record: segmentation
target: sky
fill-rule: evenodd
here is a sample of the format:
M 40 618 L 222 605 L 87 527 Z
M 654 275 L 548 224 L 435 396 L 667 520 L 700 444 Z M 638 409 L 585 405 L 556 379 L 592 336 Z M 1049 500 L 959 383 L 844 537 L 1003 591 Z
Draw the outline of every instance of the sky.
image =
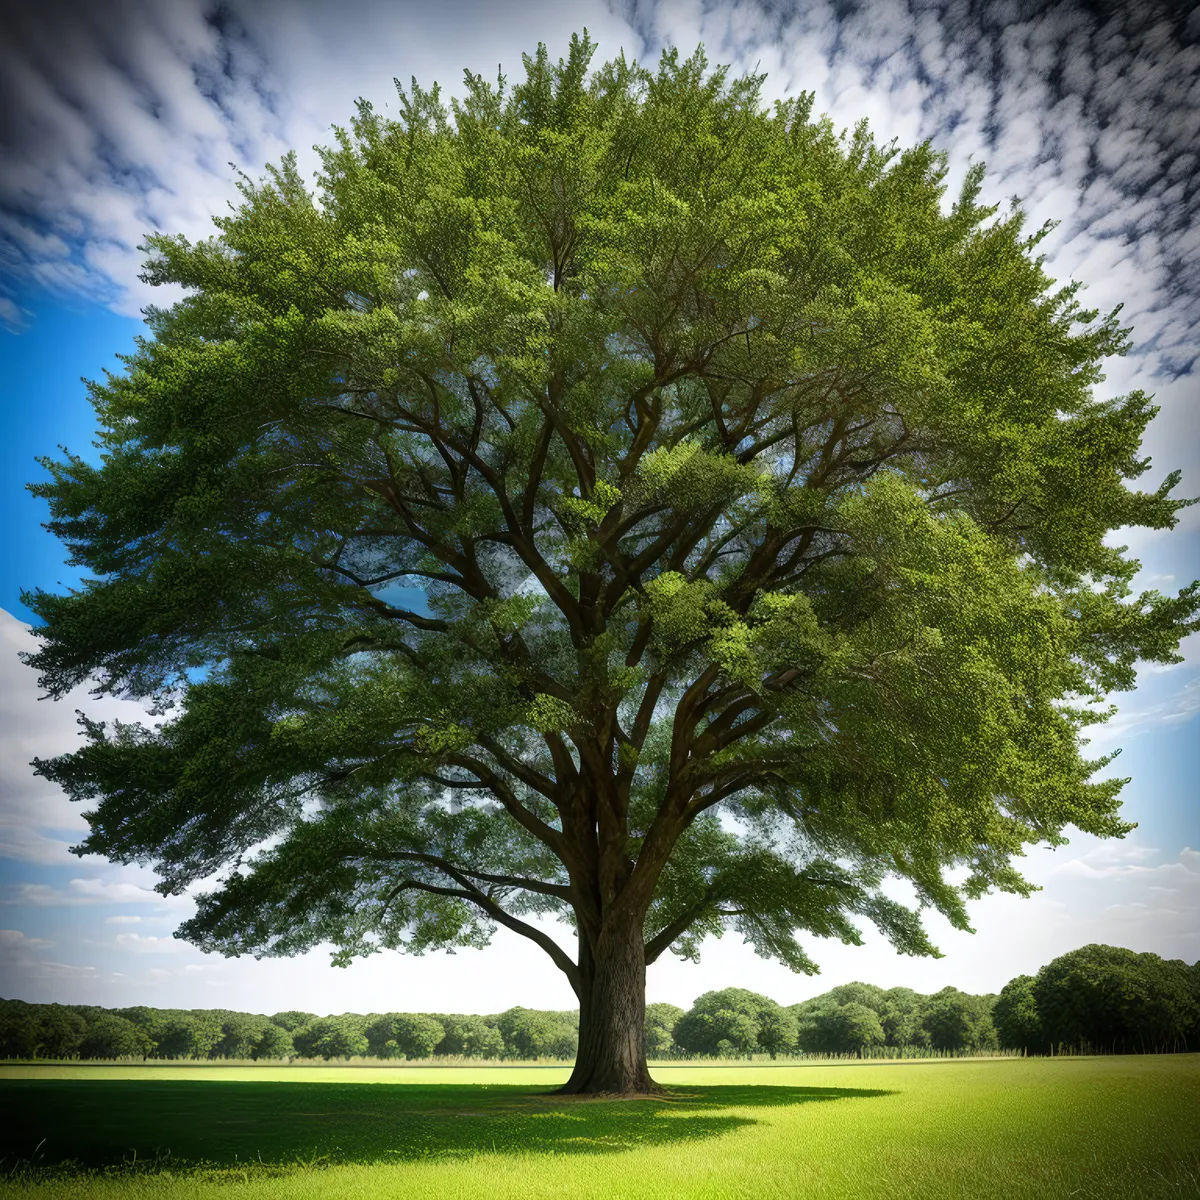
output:
M 94 458 L 92 416 L 82 379 L 120 371 L 148 303 L 165 306 L 183 294 L 139 282 L 141 238 L 155 228 L 201 239 L 236 195 L 235 169 L 256 177 L 291 148 L 310 179 L 334 124 L 347 125 L 359 95 L 395 114 L 394 76 L 459 91 L 463 69 L 520 77 L 522 55 L 544 40 L 554 56 L 585 26 L 599 44 L 597 63 L 624 52 L 651 64 L 666 45 L 689 52 L 702 41 L 711 62 L 767 73 L 767 100 L 809 89 L 840 130 L 866 117 L 879 142 L 928 140 L 949 155 L 948 204 L 971 162 L 987 162 L 983 200 L 1001 204 L 1018 195 L 1034 229 L 1049 218 L 1061 222 L 1040 248 L 1052 278 L 1084 281 L 1083 303 L 1106 312 L 1121 302 L 1134 349 L 1108 364 L 1098 397 L 1145 389 L 1161 407 L 1144 440 L 1150 487 L 1179 468 L 1183 495 L 1200 495 L 1197 374 L 1200 322 L 1200 13 L 1182 5 L 873 0 L 864 3 L 524 0 L 520 3 L 385 0 L 108 1 L 21 0 L 0 17 L 0 558 L 0 995 L 33 1001 L 328 1012 L 403 1010 L 496 1012 L 512 1005 L 567 1008 L 575 1001 L 564 979 L 536 946 L 501 929 L 488 950 L 410 957 L 389 952 L 338 970 L 323 949 L 292 960 L 221 959 L 171 937 L 193 901 L 155 895 L 150 870 L 68 853 L 88 828 L 78 809 L 28 764 L 78 745 L 77 709 L 96 719 L 143 717 L 134 701 L 89 696 L 86 686 L 59 702 L 40 700 L 36 677 L 18 657 L 33 646 L 21 589 L 68 587 L 77 579 L 24 484 L 43 475 L 35 460 L 61 447 Z M 1119 842 L 1074 833 L 1058 850 L 1032 849 L 1021 867 L 1040 890 L 1028 899 L 992 895 L 972 904 L 973 935 L 927 921 L 942 959 L 902 958 L 868 928 L 860 947 L 808 938 L 804 944 L 823 970 L 809 978 L 757 957 L 736 933 L 704 943 L 699 964 L 664 955 L 648 972 L 648 999 L 687 1005 L 705 990 L 739 984 L 790 1004 L 855 978 L 888 986 L 989 991 L 1075 947 L 1097 941 L 1194 961 L 1200 957 L 1199 637 L 1188 638 L 1181 665 L 1145 667 L 1091 748 L 1123 751 L 1109 771 L 1128 777 L 1123 814 L 1139 828 Z M 1116 536 L 1143 564 L 1135 585 L 1171 593 L 1200 575 L 1200 504 L 1170 533 L 1130 530 Z M 566 927 L 547 926 L 566 945 Z

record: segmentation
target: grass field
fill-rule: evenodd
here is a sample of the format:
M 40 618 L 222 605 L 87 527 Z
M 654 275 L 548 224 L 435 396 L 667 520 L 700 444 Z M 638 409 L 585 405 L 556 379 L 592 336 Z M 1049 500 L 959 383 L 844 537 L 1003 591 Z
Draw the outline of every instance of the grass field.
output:
M 612 1200 L 756 1197 L 1119 1198 L 1200 1196 L 1200 1055 L 1143 1057 L 976 1060 L 795 1066 L 662 1066 L 653 1073 L 677 1094 L 663 1101 L 562 1100 L 544 1094 L 567 1076 L 566 1068 L 227 1068 L 206 1066 L 0 1067 L 0 1126 L 6 1144 L 0 1195 L 38 1197 L 225 1197 L 231 1200 L 341 1197 L 383 1200 L 602 1197 Z

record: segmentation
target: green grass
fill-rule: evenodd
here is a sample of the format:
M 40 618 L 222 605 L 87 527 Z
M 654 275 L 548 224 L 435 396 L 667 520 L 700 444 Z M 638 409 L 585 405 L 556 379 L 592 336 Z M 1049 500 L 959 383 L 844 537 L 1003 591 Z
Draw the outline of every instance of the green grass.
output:
M 612 1200 L 759 1197 L 1105 1197 L 1200 1197 L 1200 1055 L 760 1066 L 661 1066 L 654 1074 L 677 1093 L 666 1100 L 562 1100 L 544 1094 L 567 1075 L 565 1068 L 227 1068 L 198 1066 L 0 1067 L 0 1123 L 8 1153 L 0 1195 L 30 1197 L 296 1199 L 332 1196 L 382 1200 L 602 1197 Z

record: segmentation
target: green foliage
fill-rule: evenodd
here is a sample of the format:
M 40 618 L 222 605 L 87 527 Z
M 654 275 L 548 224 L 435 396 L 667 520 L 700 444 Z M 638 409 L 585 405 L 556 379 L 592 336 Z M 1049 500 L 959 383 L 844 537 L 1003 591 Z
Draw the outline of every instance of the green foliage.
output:
M 887 1003 L 887 992 L 876 986 L 858 982 L 852 982 L 835 987 L 825 994 L 825 998 L 839 1005 L 853 1003 L 862 1005 L 878 1013 L 882 1013 Z
M 929 1046 L 929 1035 L 922 1023 L 924 997 L 907 988 L 893 988 L 883 993 L 882 1000 L 876 1009 L 886 1036 L 886 1044 L 900 1048 Z
M 991 1013 L 995 997 L 970 995 L 948 986 L 927 999 L 922 1016 L 922 1024 L 929 1037 L 929 1044 L 936 1050 L 962 1050 L 971 1051 L 993 1049 L 999 1044 Z
M 773 1057 L 794 1053 L 798 1045 L 798 1025 L 792 1014 L 782 1007 L 778 1006 L 761 1011 L 759 1018 L 758 1045 Z
M 997 1049 L 1035 1054 L 1083 1049 L 1093 1052 L 1159 1052 L 1200 1048 L 1200 967 L 1107 946 L 1088 946 L 1052 961 L 1035 976 L 1017 976 L 997 996 L 968 994 L 949 987 L 933 995 L 852 982 L 786 1008 L 767 997 L 738 987 L 704 993 L 688 1011 L 666 1003 L 648 1004 L 645 1010 L 646 1047 L 651 1056 L 853 1055 L 972 1054 Z M 470 1014 L 344 1014 L 322 1019 L 294 1011 L 270 1017 L 220 1010 L 103 1009 L 95 1006 L 40 1005 L 0 999 L 0 1058 L 149 1057 L 160 1059 L 286 1059 L 296 1057 L 414 1059 L 448 1056 L 489 1060 L 569 1058 L 577 1049 L 579 1013 L 515 1008 L 494 1016 Z
M 646 1004 L 644 1022 L 645 1038 L 647 1054 L 651 1056 L 661 1056 L 670 1053 L 676 1049 L 674 1030 L 685 1010 L 675 1005 L 663 1002 Z
M 576 1052 L 578 1041 L 578 1013 L 533 1010 L 517 1006 L 501 1014 L 497 1020 L 497 1026 L 503 1037 L 506 1054 L 511 1057 L 524 1059 L 555 1058 L 573 1058 Z
M 886 1036 L 878 1015 L 873 1009 L 855 1000 L 845 1003 L 823 1003 L 810 1008 L 799 1018 L 797 1041 L 800 1048 L 807 1053 L 844 1055 L 851 1054 L 862 1056 L 866 1051 L 885 1044 Z
M 441 1019 L 425 1014 L 388 1014 L 372 1022 L 365 1029 L 369 1053 L 378 1057 L 389 1058 L 422 1059 L 431 1057 L 435 1050 L 444 1039 L 447 1031 Z
M 72 1058 L 78 1053 L 86 1032 L 86 1022 L 75 1010 L 58 1004 L 31 1004 L 17 1000 L 0 1000 L 0 1058 Z
M 294 1031 L 292 1035 L 296 1053 L 302 1057 L 321 1057 L 327 1060 L 335 1058 L 349 1058 L 366 1054 L 370 1046 L 364 1031 L 365 1022 L 351 1014 L 339 1016 L 320 1018 Z
M 858 944 L 869 921 L 903 954 L 936 955 L 919 919 L 925 907 L 968 929 L 966 902 L 991 890 L 1029 893 L 1013 862 L 1028 844 L 1061 842 L 1065 827 L 1120 837 L 1119 779 L 1097 780 L 1082 738 L 1109 692 L 1133 686 L 1137 661 L 1176 662 L 1180 636 L 1196 628 L 1200 588 L 1132 594 L 1138 563 L 1108 543 L 1114 530 L 1174 526 L 1176 474 L 1138 491 L 1150 396 L 1094 399 L 1102 360 L 1127 348 L 1129 332 L 1047 278 L 1019 208 L 1003 217 L 977 203 L 984 168 L 972 168 L 953 207 L 942 205 L 947 161 L 927 143 L 902 151 L 811 118 L 812 95 L 764 106 L 762 82 L 668 51 L 654 71 L 621 59 L 592 71 L 586 35 L 557 66 L 540 50 L 516 86 L 472 77 L 451 109 L 415 85 L 393 121 L 365 104 L 322 156 L 315 196 L 288 154 L 206 241 L 151 235 L 144 279 L 186 289 L 179 303 L 147 310 L 148 331 L 119 374 L 89 385 L 100 428 L 101 464 L 67 454 L 33 489 L 87 581 L 70 594 L 30 593 L 40 644 L 28 657 L 55 698 L 92 679 L 102 693 L 152 698 L 167 719 L 158 727 L 82 720 L 86 744 L 37 768 L 90 810 L 82 851 L 153 864 L 168 895 L 218 877 L 180 933 L 208 952 L 289 955 L 331 943 L 337 964 L 380 951 L 482 947 L 499 924 L 539 942 L 584 997 L 605 953 L 643 938 L 647 964 L 668 950 L 693 958 L 704 936 L 732 929 L 798 973 L 816 970 L 798 935 Z M 696 1045 L 765 1046 L 763 1021 L 737 1007 L 712 1011 Z M 356 1054 L 364 1039 L 320 1020 L 293 1027 L 299 1053 Z M 588 943 L 575 961 L 522 916 L 557 913 Z M 984 1023 L 943 1001 L 930 1038 L 985 1037 Z M 503 1036 L 541 1054 L 570 1040 L 523 1016 Z M 882 890 L 888 874 L 911 881 L 917 904 L 905 908 Z M 907 1039 L 921 1036 L 901 1011 L 863 1005 Z M 776 1017 L 766 1040 L 784 1046 L 789 1025 Z
M 289 1010 L 274 1014 L 269 1019 L 272 1023 L 291 1033 L 304 1026 L 310 1024 L 317 1019 L 316 1014 L 293 1010 Z
M 423 1014 L 398 1014 L 393 1021 L 394 1037 L 401 1052 L 407 1059 L 422 1059 L 431 1057 L 435 1049 L 445 1036 L 445 1029 L 442 1023 L 435 1017 Z
M 266 1018 L 243 1013 L 234 1013 L 228 1015 L 221 1025 L 221 1039 L 212 1052 L 217 1057 L 246 1059 L 253 1057 L 257 1046 L 265 1035 L 269 1023 Z
M 1021 975 L 1008 982 L 1001 991 L 993 1008 L 992 1017 L 997 1034 L 999 1047 L 1006 1049 L 1017 1049 L 1029 1053 L 1039 1053 L 1046 1047 L 1046 1040 L 1038 1010 L 1034 986 L 1034 976 Z
M 403 1056 L 396 1039 L 392 1020 L 397 1014 L 388 1014 L 371 1021 L 363 1031 L 367 1041 L 367 1052 L 374 1057 L 385 1058 L 394 1058 Z
M 79 1051 L 86 1032 L 86 1023 L 79 1015 L 58 1004 L 37 1005 L 37 1036 L 36 1057 L 51 1059 L 73 1058 Z
M 253 1054 L 254 1059 L 287 1059 L 293 1057 L 296 1053 L 292 1035 L 280 1025 L 268 1022 L 264 1028 L 260 1038 L 254 1047 Z
M 144 1029 L 150 1030 L 157 1016 L 157 1010 L 142 1005 L 113 1010 L 114 1015 L 121 1017 Z
M 1164 960 L 1157 955 L 1094 943 L 1059 957 L 1041 969 L 1031 987 L 1045 1040 L 1053 1047 L 1082 1047 L 1104 1052 L 1145 1052 L 1200 1048 L 1200 992 L 1197 969 L 1177 960 Z
M 206 1059 L 221 1052 L 220 1047 L 225 1037 L 221 1022 L 215 1015 L 206 1013 L 201 1015 L 174 1011 L 159 1011 L 148 1024 L 148 1031 L 155 1043 L 153 1057 L 169 1059 L 191 1058 Z
M 108 1013 L 103 1013 L 88 1021 L 85 1035 L 79 1047 L 80 1058 L 123 1058 L 128 1057 L 147 1058 L 155 1046 L 145 1029 L 122 1017 Z
M 742 988 L 728 988 L 703 994 L 677 1022 L 674 1028 L 675 1042 L 689 1054 L 724 1055 L 748 1055 L 767 1050 L 772 1056 L 794 1050 L 796 1042 L 796 1027 L 794 1018 L 769 998 Z
M 489 1018 L 473 1015 L 438 1016 L 445 1032 L 442 1040 L 434 1049 L 435 1055 L 449 1055 L 485 1059 L 498 1059 L 504 1055 L 504 1038 L 500 1031 Z
M 927 1050 L 953 1054 L 986 1051 L 998 1045 L 991 1014 L 995 997 L 970 995 L 949 987 L 930 997 L 906 988 L 882 989 L 876 986 L 856 982 L 842 985 L 789 1009 L 798 1024 L 798 1048 L 811 1054 L 860 1055 L 887 1047 L 898 1051 Z
M 0 1003 L 0 1056 L 7 1058 L 35 1058 L 40 1041 L 37 1012 L 34 1006 L 18 1000 L 6 1000 Z

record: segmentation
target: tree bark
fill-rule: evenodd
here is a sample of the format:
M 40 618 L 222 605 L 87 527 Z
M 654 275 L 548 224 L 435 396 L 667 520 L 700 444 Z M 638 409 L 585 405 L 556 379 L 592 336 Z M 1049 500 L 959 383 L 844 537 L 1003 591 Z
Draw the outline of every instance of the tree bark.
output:
M 647 1068 L 644 1024 L 646 971 L 641 921 L 607 921 L 592 948 L 585 936 L 580 939 L 580 1023 L 577 1059 L 571 1076 L 558 1094 L 660 1094 L 664 1089 L 653 1081 Z

